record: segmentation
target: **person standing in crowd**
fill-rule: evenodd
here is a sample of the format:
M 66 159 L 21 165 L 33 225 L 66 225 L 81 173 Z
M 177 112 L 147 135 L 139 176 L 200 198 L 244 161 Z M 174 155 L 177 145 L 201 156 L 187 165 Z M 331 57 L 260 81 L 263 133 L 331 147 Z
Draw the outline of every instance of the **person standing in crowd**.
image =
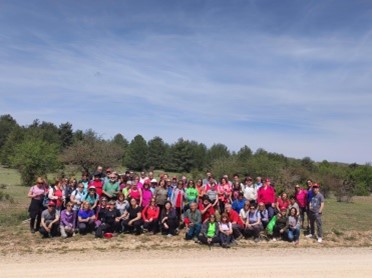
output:
M 120 211 L 120 215 L 121 215 L 128 209 L 130 204 L 129 203 L 124 197 L 125 196 L 121 193 L 120 192 L 117 196 L 117 199 L 115 203 L 115 208 Z
M 90 185 L 88 189 L 88 193 L 82 198 L 83 203 L 85 201 L 89 203 L 92 210 L 96 210 L 96 209 L 98 205 L 99 200 L 99 196 L 96 192 L 96 188 L 94 186 Z
M 260 202 L 264 203 L 267 210 L 268 210 L 269 218 L 270 219 L 272 218 L 274 214 L 275 200 L 275 192 L 274 188 L 270 185 L 270 179 L 266 177 L 264 185 L 258 189 L 257 198 L 257 200 L 260 204 Z
M 223 212 L 225 210 L 225 206 L 227 203 L 231 204 L 232 190 L 231 186 L 229 183 L 228 179 L 226 177 L 222 177 L 224 178 L 221 178 L 220 185 L 218 186 L 218 190 L 219 206 L 220 212 Z
M 306 237 L 311 238 L 316 235 L 315 234 L 315 223 L 317 227 L 317 232 L 318 242 L 321 243 L 322 241 L 322 237 L 323 233 L 322 228 L 322 220 L 321 218 L 324 207 L 324 197 L 319 191 L 319 184 L 314 183 L 312 187 L 313 192 L 312 197 L 309 203 L 310 228 L 310 234 Z
M 43 236 L 44 238 L 49 237 L 54 237 L 58 235 L 58 229 L 59 225 L 60 213 L 56 210 L 56 206 L 54 202 L 49 200 L 47 209 L 44 210 L 41 215 L 41 226 L 39 231 Z
M 109 180 L 105 182 L 103 186 L 103 192 L 102 190 L 103 195 L 107 197 L 109 200 L 114 199 L 112 200 L 116 200 L 116 197 L 119 192 L 119 182 L 117 178 L 117 175 L 113 173 L 112 173 L 108 176 Z
M 177 184 L 177 188 L 173 190 L 173 192 L 171 198 L 172 205 L 175 209 L 177 213 L 178 220 L 181 221 L 182 219 L 182 217 L 181 217 L 184 205 L 185 194 L 184 189 L 184 185 L 182 180 L 179 180 Z
M 103 181 L 101 179 L 102 173 L 96 172 L 94 173 L 94 177 L 89 184 L 88 190 L 88 192 L 91 187 L 92 189 L 92 185 L 95 189 L 95 193 L 98 194 L 99 198 L 102 196 L 103 185 Z
M 64 191 L 62 188 L 62 180 L 56 178 L 55 185 L 50 188 L 49 191 L 48 196 L 49 200 L 55 201 L 54 202 L 56 206 L 55 209 L 60 212 L 62 209 L 64 204 L 65 198 Z
M 296 201 L 294 196 L 292 194 L 289 199 L 290 203 L 289 208 L 288 206 L 288 211 L 289 211 L 293 208 L 295 208 L 297 212 L 298 215 L 300 215 L 300 209 Z M 302 218 L 301 221 L 302 223 Z
M 145 179 L 143 186 L 142 193 L 142 206 L 143 208 L 148 206 L 150 203 L 153 195 L 151 190 L 150 187 L 150 181 L 149 179 Z
M 290 202 L 288 198 L 288 196 L 286 192 L 283 192 L 280 197 L 277 198 L 276 204 L 276 208 L 278 212 L 283 210 L 287 210 L 290 204 Z
M 83 190 L 85 194 L 88 192 L 89 180 L 89 174 L 87 172 L 83 172 L 81 178 L 81 179 L 78 183 L 79 185 L 79 183 L 83 184 L 84 188 L 84 190 Z
M 142 190 L 139 188 L 138 187 L 139 182 L 134 181 L 132 184 L 132 185 L 128 192 L 128 198 L 130 199 L 134 199 L 136 200 L 138 205 L 141 206 L 142 206 Z
M 257 178 L 256 176 L 256 181 L 255 185 L 254 185 L 257 191 L 263 186 L 262 179 L 262 178 L 258 176 Z
M 244 197 L 252 204 L 255 204 L 256 206 L 257 194 L 257 189 L 255 185 L 253 184 L 253 180 L 251 177 L 247 177 L 244 181 L 243 190 Z
M 196 186 L 195 187 L 198 193 L 198 202 L 203 200 L 203 197 L 205 193 L 203 184 L 202 179 L 198 179 L 196 182 Z
M 194 202 L 196 203 L 198 198 L 198 192 L 196 188 L 193 180 L 189 180 L 187 186 L 185 193 L 185 198 L 187 202 L 187 206 L 186 204 L 185 209 L 186 211 L 190 206 L 190 204 Z
M 36 184 L 31 187 L 28 193 L 28 197 L 31 198 L 31 202 L 28 209 L 29 215 L 31 219 L 30 222 L 30 229 L 31 233 L 35 233 L 35 230 L 39 232 L 41 220 L 41 216 L 43 209 L 43 201 L 45 194 L 46 189 L 44 180 L 42 177 L 38 177 L 36 181 Z M 36 221 L 36 227 L 35 224 L 35 219 Z
M 299 184 L 296 184 L 295 187 L 295 199 L 299 207 L 299 213 L 301 217 L 302 223 L 302 229 L 304 229 L 305 217 L 305 215 L 307 215 L 307 208 L 308 204 L 307 199 L 308 191 L 302 188 L 301 188 Z M 306 227 L 309 227 L 309 218 L 307 217 L 307 223 Z
M 163 209 L 165 204 L 168 199 L 168 190 L 166 187 L 166 181 L 164 180 L 160 180 L 159 182 L 159 186 L 156 187 L 154 195 L 156 202 L 156 203 L 160 210 L 161 212 Z
M 239 214 L 241 209 L 243 208 L 245 203 L 246 203 L 247 200 L 244 197 L 243 193 L 241 192 L 239 192 L 237 199 L 233 201 L 232 206 L 233 209 Z

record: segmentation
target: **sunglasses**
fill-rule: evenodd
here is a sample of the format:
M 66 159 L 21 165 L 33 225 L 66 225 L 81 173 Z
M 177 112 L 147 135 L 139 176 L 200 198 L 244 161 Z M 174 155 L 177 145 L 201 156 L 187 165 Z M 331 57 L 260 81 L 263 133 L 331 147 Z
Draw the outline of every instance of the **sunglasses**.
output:
M 72 205 L 68 205 L 65 207 L 72 207 Z

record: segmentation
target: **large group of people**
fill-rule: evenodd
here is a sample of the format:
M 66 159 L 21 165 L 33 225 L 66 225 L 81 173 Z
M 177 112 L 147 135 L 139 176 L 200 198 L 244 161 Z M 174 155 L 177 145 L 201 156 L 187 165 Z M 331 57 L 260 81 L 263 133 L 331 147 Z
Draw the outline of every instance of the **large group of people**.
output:
M 65 238 L 73 236 L 77 233 L 84 235 L 92 232 L 96 237 L 113 236 L 122 233 L 139 235 L 143 233 L 160 234 L 170 237 L 178 235 L 180 230 L 184 229 L 185 239 L 209 245 L 218 244 L 226 249 L 242 238 L 251 239 L 257 242 L 264 238 L 268 240 L 286 240 L 297 245 L 302 230 L 307 231 L 307 238 L 317 238 L 317 242 L 322 242 L 322 212 L 324 208 L 324 197 L 319 191 L 319 185 L 308 179 L 306 190 L 296 183 L 292 192 L 277 192 L 270 179 L 258 177 L 254 179 L 248 176 L 241 180 L 238 174 L 233 175 L 232 180 L 226 175 L 217 180 L 210 171 L 206 172 L 206 177 L 194 180 L 175 176 L 171 178 L 165 173 L 155 178 L 153 172 L 135 174 L 132 170 L 121 175 L 109 168 L 105 171 L 99 166 L 93 174 L 83 173 L 80 180 L 73 178 L 56 179 L 50 186 L 44 178 L 38 177 L 35 184 L 29 189 L 28 197 L 32 200 L 29 207 L 30 221 L 30 229 L 33 234 L 37 231 L 45 238 L 59 236 Z M 317 230 L 315 235 L 315 225 Z

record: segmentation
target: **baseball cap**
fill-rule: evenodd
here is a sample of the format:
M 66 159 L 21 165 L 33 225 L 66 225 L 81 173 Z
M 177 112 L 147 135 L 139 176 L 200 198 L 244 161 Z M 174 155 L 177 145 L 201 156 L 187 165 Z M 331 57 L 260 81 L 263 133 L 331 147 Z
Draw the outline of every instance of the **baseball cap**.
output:
M 265 182 L 270 182 L 271 181 L 268 177 L 267 179 L 266 177 Z
M 110 172 L 111 174 L 112 170 L 111 168 L 107 168 L 106 171 L 106 172 Z
M 88 189 L 90 189 L 88 190 L 92 189 L 96 190 L 96 187 L 92 185 L 91 186 L 90 185 Z
M 147 178 L 144 182 L 144 184 L 149 185 L 150 184 L 150 180 L 148 179 Z
M 151 180 L 151 183 L 157 183 L 157 180 L 155 178 Z
M 55 204 L 53 201 L 49 201 L 48 204 L 48 206 L 53 206 L 54 208 Z
M 315 183 L 314 182 L 313 187 L 318 188 L 321 186 L 317 183 Z

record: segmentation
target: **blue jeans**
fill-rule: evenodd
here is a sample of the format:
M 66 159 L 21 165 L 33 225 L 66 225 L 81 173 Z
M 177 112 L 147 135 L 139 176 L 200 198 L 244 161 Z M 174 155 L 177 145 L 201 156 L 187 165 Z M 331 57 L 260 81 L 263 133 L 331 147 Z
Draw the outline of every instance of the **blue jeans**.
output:
M 287 236 L 288 234 L 288 239 L 291 243 L 293 241 L 298 241 L 299 239 L 300 233 L 300 229 L 298 228 L 294 228 L 296 229 L 288 229 L 288 231 Z
M 189 226 L 189 229 L 187 233 L 186 234 L 186 240 L 191 240 L 193 237 L 197 237 L 199 235 L 201 228 L 201 224 L 195 224 L 191 226 Z

